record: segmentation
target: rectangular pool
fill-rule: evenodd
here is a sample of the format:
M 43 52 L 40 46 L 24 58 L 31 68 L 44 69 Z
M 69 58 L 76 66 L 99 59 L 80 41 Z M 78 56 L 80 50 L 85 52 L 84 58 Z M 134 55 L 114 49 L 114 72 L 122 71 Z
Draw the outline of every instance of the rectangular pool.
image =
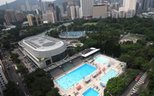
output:
M 117 76 L 118 74 L 118 72 L 112 69 L 110 70 L 106 73 L 104 73 L 106 74 L 102 76 L 101 81 L 102 83 L 106 85 L 109 80 L 110 79 Z
M 109 59 L 102 56 L 98 56 L 94 59 L 95 63 L 104 64 L 108 64 L 109 63 Z
M 92 88 L 90 88 L 84 92 L 83 95 L 84 96 L 99 96 L 99 93 L 95 90 Z
M 72 71 L 61 77 L 57 79 L 56 78 L 56 83 L 61 87 L 66 90 L 70 88 L 76 84 L 80 82 L 78 81 L 80 81 L 84 78 L 89 75 L 96 70 L 96 67 L 93 66 L 88 64 L 85 64 L 76 69 Z

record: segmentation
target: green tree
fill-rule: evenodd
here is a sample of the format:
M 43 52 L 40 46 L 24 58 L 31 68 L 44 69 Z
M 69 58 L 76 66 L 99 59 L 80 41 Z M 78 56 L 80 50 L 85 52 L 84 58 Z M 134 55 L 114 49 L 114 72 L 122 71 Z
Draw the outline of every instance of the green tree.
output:
M 4 92 L 4 96 L 13 96 L 11 95 L 16 96 L 21 96 L 19 92 L 21 91 L 17 88 L 19 87 L 13 82 L 11 81 L 10 80 L 6 86 L 6 90 Z
M 30 92 L 32 95 L 33 96 L 46 96 L 47 94 L 48 92 L 48 94 L 52 93 L 52 96 L 58 96 L 57 93 L 58 95 L 58 90 L 54 89 L 54 85 L 53 82 L 47 75 L 43 70 L 39 69 L 38 69 L 34 72 L 29 74 L 25 77 L 25 81 L 27 85 L 28 89 L 29 87 Z

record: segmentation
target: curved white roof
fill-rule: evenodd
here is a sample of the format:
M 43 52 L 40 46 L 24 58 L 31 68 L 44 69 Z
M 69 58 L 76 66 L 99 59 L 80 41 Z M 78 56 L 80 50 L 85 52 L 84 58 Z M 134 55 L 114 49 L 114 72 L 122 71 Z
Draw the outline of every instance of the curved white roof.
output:
M 24 44 L 32 49 L 36 51 L 47 51 L 54 50 L 61 47 L 65 45 L 66 44 L 62 41 L 55 38 L 54 38 L 47 36 L 37 36 L 39 35 L 31 37 L 30 37 L 23 40 L 23 44 Z

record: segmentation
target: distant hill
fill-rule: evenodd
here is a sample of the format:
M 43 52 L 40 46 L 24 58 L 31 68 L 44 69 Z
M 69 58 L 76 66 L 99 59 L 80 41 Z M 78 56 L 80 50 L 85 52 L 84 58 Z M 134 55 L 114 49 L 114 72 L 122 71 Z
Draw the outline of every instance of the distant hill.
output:
M 7 8 L 16 10 L 20 9 L 21 5 L 26 5 L 26 2 L 25 4 L 26 0 L 16 0 L 16 1 L 9 3 L 6 5 L 4 5 L 0 6 L 0 10 L 2 10 L 7 9 Z M 64 2 L 69 0 L 55 0 L 55 4 L 58 5 L 62 5 L 63 1 Z M 38 4 L 38 0 L 29 0 L 30 5 L 34 5 Z M 73 0 L 78 2 L 81 0 Z
M 16 1 L 9 3 L 6 5 L 4 5 L 0 6 L 0 9 L 3 10 L 7 8 L 11 9 L 15 9 L 15 10 L 19 9 L 21 5 L 25 5 L 25 1 L 27 0 L 16 0 Z M 29 2 L 32 6 L 33 5 L 38 3 L 38 0 L 29 0 Z

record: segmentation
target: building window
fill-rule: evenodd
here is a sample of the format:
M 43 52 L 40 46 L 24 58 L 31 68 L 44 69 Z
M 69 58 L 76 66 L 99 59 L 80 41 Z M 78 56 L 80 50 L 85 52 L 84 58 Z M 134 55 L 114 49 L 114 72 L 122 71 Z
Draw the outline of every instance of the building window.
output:
M 51 61 L 50 60 L 46 60 L 46 65 L 50 65 L 51 63 Z
M 57 62 L 65 58 L 66 56 L 66 52 L 64 50 L 64 52 L 52 57 L 52 61 L 55 62 Z

